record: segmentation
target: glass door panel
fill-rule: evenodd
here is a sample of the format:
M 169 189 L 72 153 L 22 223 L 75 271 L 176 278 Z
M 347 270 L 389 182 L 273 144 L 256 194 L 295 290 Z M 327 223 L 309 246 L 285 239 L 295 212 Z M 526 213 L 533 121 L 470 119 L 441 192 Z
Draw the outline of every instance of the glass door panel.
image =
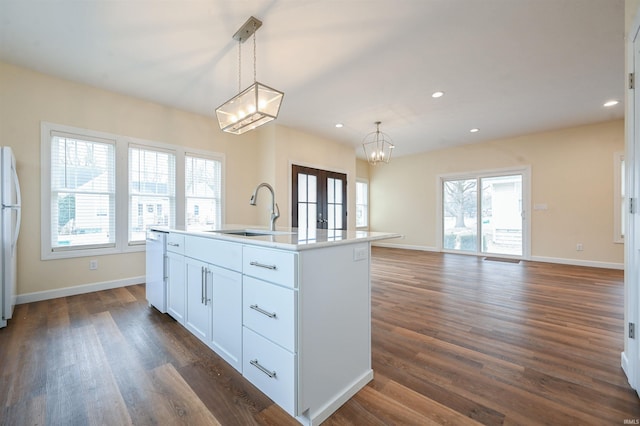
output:
M 314 175 L 298 173 L 298 187 L 297 208 L 298 212 L 297 219 L 298 228 L 309 228 L 310 226 L 315 227 L 317 212 L 317 177 Z
M 477 179 L 464 179 L 462 180 L 451 180 L 443 182 L 443 248 L 448 250 L 477 251 Z
M 341 179 L 329 178 L 327 180 L 327 199 L 328 229 L 343 229 L 343 225 L 342 218 L 343 218 L 342 211 L 343 205 L 342 188 L 343 182 Z
M 443 237 L 442 246 L 444 250 L 460 251 L 511 256 L 524 256 L 523 229 L 523 174 L 514 175 L 494 176 L 444 180 L 442 186 L 443 214 L 442 233 Z
M 346 174 L 294 165 L 292 165 L 292 226 L 301 229 L 331 229 L 344 230 L 347 224 L 346 217 Z
M 522 234 L 523 230 L 522 203 L 522 175 L 517 175 L 480 178 L 482 190 L 482 210 L 481 217 L 482 253 L 522 256 L 523 252 Z

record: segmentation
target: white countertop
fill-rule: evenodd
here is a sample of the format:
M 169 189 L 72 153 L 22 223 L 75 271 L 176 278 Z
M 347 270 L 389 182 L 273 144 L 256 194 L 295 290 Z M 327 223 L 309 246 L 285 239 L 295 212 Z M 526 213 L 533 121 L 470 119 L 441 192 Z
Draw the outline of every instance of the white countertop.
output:
M 325 247 L 343 244 L 351 244 L 361 242 L 367 242 L 400 237 L 400 233 L 374 232 L 354 230 L 325 230 L 321 229 L 303 230 L 296 228 L 277 228 L 275 236 L 269 234 L 253 236 L 235 235 L 224 232 L 238 230 L 245 231 L 268 232 L 268 229 L 254 226 L 228 224 L 214 231 L 188 231 L 179 228 L 151 227 L 156 230 L 174 232 L 241 243 L 295 251 Z

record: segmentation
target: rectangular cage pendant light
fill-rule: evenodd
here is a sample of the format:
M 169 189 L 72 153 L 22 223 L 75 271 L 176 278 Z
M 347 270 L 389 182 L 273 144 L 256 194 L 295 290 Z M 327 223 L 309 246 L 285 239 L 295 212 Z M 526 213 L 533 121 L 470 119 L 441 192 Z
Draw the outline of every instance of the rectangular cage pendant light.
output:
M 277 118 L 284 93 L 256 81 L 256 47 L 255 32 L 263 23 L 252 16 L 245 23 L 234 35 L 233 39 L 239 42 L 239 74 L 238 79 L 240 84 L 240 70 L 241 64 L 240 45 L 253 34 L 254 83 L 227 101 L 216 109 L 216 114 L 221 130 L 235 134 L 241 134 L 254 129 Z
M 284 93 L 255 81 L 254 83 L 216 109 L 216 113 L 220 127 L 223 131 L 236 134 L 242 134 L 277 118 Z

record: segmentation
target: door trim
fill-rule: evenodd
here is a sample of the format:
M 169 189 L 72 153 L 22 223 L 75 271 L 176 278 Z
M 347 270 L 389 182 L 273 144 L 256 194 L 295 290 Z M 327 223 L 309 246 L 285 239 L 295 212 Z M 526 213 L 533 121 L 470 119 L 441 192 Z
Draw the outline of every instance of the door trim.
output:
M 640 224 L 640 219 L 637 214 L 629 213 L 628 197 L 638 198 L 640 190 L 638 180 L 640 171 L 638 153 L 640 141 L 636 136 L 637 129 L 635 125 L 636 106 L 635 99 L 638 95 L 636 90 L 630 90 L 625 77 L 626 94 L 625 98 L 625 150 L 627 202 L 625 206 L 626 213 L 624 259 L 625 266 L 624 283 L 624 348 L 621 354 L 621 366 L 626 375 L 630 386 L 638 392 L 638 384 L 640 380 L 640 359 L 637 327 L 640 322 L 639 306 L 640 290 L 640 257 L 634 236 Z M 626 76 L 630 73 L 638 74 L 635 65 L 635 42 L 640 42 L 640 8 L 638 8 L 632 24 L 629 28 L 626 41 Z M 636 324 L 636 338 L 629 338 L 629 323 Z

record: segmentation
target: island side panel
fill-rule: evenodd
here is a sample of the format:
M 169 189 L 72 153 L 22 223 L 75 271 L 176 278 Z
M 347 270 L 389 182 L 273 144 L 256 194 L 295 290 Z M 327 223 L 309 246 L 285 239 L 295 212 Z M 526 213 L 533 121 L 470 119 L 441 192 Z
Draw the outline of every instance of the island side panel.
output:
M 298 414 L 310 409 L 305 415 L 314 425 L 322 421 L 374 377 L 371 367 L 370 242 L 361 242 L 300 251 L 299 318 Z

